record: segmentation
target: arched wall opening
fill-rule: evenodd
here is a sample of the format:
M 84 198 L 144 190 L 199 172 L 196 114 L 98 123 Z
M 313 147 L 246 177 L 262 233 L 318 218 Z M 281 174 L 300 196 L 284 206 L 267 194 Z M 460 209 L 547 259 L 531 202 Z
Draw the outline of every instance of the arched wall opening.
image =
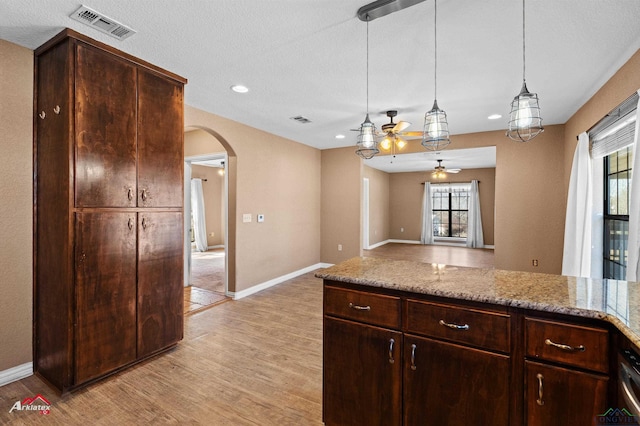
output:
M 237 167 L 236 156 L 235 152 L 228 142 L 218 133 L 209 127 L 197 125 L 185 126 L 185 134 L 198 130 L 204 132 L 213 138 L 208 143 L 200 144 L 196 147 L 192 147 L 185 144 L 185 158 L 197 156 L 218 155 L 223 151 L 226 153 L 225 168 L 225 177 L 226 211 L 224 215 L 225 221 L 224 231 L 225 259 L 226 291 L 232 293 L 236 291 L 236 197 Z M 190 219 L 185 216 L 185 271 L 187 271 L 190 254 L 190 240 L 188 232 L 190 225 L 186 223 Z

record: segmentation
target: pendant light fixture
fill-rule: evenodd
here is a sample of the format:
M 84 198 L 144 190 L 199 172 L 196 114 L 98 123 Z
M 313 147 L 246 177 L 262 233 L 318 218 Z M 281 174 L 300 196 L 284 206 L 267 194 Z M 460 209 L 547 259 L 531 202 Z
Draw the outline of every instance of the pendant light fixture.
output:
M 360 127 L 357 139 L 357 147 L 356 154 L 365 159 L 369 159 L 379 153 L 378 145 L 376 139 L 376 130 L 375 125 L 369 120 L 369 17 L 367 14 L 366 21 L 367 25 L 366 42 L 367 43 L 366 48 L 367 52 L 366 63 L 367 71 L 366 80 L 367 102 L 366 109 L 367 111 L 365 120 Z
M 525 0 L 523 0 L 522 20 L 523 38 L 523 83 L 520 93 L 512 100 L 511 107 L 510 117 L 506 134 L 510 139 L 519 142 L 526 142 L 531 140 L 544 131 L 540 114 L 539 102 L 537 94 L 529 92 L 526 85 L 525 72 Z
M 422 145 L 428 150 L 439 151 L 451 143 L 448 126 L 446 113 L 438 107 L 437 100 L 437 12 L 437 0 L 434 0 L 434 101 L 432 109 L 425 114 L 425 118 Z

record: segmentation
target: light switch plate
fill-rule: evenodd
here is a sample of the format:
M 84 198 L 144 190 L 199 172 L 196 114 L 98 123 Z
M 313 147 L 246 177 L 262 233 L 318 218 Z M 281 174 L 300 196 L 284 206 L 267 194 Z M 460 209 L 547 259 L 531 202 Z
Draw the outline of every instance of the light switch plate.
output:
M 243 223 L 248 223 L 252 222 L 252 215 L 250 214 L 243 214 Z

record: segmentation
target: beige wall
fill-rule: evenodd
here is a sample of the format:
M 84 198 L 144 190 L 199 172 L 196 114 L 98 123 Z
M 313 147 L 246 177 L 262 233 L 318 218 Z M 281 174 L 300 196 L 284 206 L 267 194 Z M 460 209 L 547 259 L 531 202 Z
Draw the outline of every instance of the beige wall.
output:
M 321 262 L 334 264 L 361 254 L 362 241 L 361 236 L 361 194 L 363 170 L 362 160 L 354 152 L 353 147 L 330 149 L 321 151 L 322 163 L 321 207 L 322 211 L 321 234 Z M 342 245 L 342 251 L 338 251 L 338 245 Z
M 192 165 L 192 178 L 198 178 L 203 179 L 203 195 L 205 207 L 205 218 L 207 237 L 207 243 L 209 247 L 213 246 L 224 245 L 224 176 L 219 174 L 220 169 L 212 167 L 196 165 Z
M 202 126 L 215 132 L 224 140 L 220 141 L 229 154 L 227 169 L 229 177 L 229 256 L 235 256 L 235 289 L 229 282 L 230 291 L 238 292 L 289 273 L 317 264 L 320 260 L 320 151 L 315 149 L 206 112 L 186 105 L 185 110 L 185 124 L 187 128 Z M 251 223 L 242 223 L 242 214 L 252 214 Z M 257 214 L 265 214 L 264 223 L 256 223 Z M 231 206 L 235 204 L 235 213 Z
M 390 238 L 389 228 L 390 226 L 390 174 L 364 165 L 363 171 L 364 177 L 369 180 L 369 246 L 386 241 Z
M 185 132 L 184 147 L 184 153 L 185 157 L 200 156 L 210 154 L 222 154 L 226 153 L 225 147 L 212 135 L 201 129 L 187 128 Z
M 421 220 L 422 200 L 424 188 L 423 182 L 428 181 L 441 184 L 442 180 L 433 179 L 430 172 L 413 172 L 411 173 L 394 173 L 390 175 L 390 221 L 391 225 L 390 238 L 402 240 L 419 241 L 421 237 Z M 453 183 L 460 182 L 469 182 L 474 179 L 480 180 L 479 190 L 480 194 L 481 214 L 483 222 L 484 245 L 494 245 L 495 168 L 487 169 L 477 169 L 463 170 L 457 174 L 449 174 L 444 181 Z
M 32 131 L 33 87 L 33 52 L 0 39 L 0 125 L 0 206 L 0 273 L 0 371 L 32 361 L 32 214 L 33 210 L 32 193 L 32 163 L 33 141 Z

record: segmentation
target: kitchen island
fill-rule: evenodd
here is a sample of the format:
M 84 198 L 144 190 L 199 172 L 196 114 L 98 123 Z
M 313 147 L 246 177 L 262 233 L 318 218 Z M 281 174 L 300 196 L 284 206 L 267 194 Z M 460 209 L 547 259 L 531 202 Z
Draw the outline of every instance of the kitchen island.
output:
M 367 257 L 354 258 L 316 273 L 324 282 L 324 420 L 326 424 L 489 424 L 494 425 L 597 424 L 609 408 L 622 408 L 617 389 L 618 351 L 623 348 L 640 346 L 640 292 L 638 284 L 623 281 L 588 279 L 545 274 L 460 267 Z

